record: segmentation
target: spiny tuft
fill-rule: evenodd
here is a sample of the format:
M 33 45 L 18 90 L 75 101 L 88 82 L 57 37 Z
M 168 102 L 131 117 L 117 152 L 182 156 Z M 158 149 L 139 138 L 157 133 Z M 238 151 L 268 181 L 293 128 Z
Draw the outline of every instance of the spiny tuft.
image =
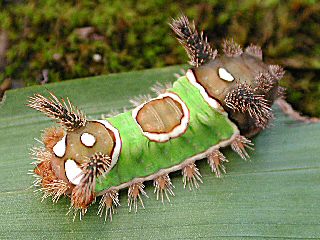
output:
M 169 203 L 170 201 L 169 195 L 174 196 L 173 187 L 174 189 L 174 187 L 168 174 L 164 174 L 156 178 L 153 183 L 154 187 L 155 187 L 154 192 L 155 194 L 156 192 L 156 199 L 159 200 L 159 195 L 161 198 L 162 203 L 164 203 L 164 195 L 165 195 Z
M 226 95 L 225 100 L 226 106 L 234 111 L 238 111 L 243 113 L 246 112 L 253 118 L 256 120 L 256 124 L 260 126 L 267 126 L 268 122 L 272 116 L 271 112 L 272 110 L 269 104 L 268 100 L 264 99 L 264 95 L 255 94 L 253 89 L 249 85 L 245 83 L 238 83 L 236 88 L 234 89 Z
M 263 91 L 264 93 L 269 92 L 274 85 L 275 79 L 269 72 L 259 72 L 255 77 L 255 82 L 257 86 L 257 89 Z
M 243 51 L 240 45 L 233 40 L 235 39 L 229 39 L 231 40 L 225 39 L 222 44 L 223 50 L 226 56 L 231 57 L 240 56 L 243 52 Z
M 196 163 L 192 163 L 186 166 L 182 169 L 183 181 L 184 189 L 188 185 L 190 191 L 194 189 L 194 188 L 198 189 L 199 188 L 199 184 L 198 181 L 203 184 L 199 170 L 195 164 Z
M 145 187 L 143 183 L 141 182 L 139 182 L 131 184 L 128 190 L 128 200 L 129 212 L 133 211 L 132 210 L 133 207 L 136 213 L 138 209 L 138 199 L 140 202 L 142 207 L 145 208 L 144 205 L 141 195 L 148 197 L 145 191 L 144 190 Z
M 80 212 L 80 219 L 84 216 L 90 204 L 94 202 L 96 197 L 95 192 L 96 180 L 98 176 L 104 175 L 109 168 L 111 163 L 111 160 L 109 156 L 99 152 L 94 154 L 84 163 L 81 166 L 83 176 L 79 184 L 73 189 L 71 199 L 71 205 L 70 210 L 74 210 L 74 218 L 79 210 Z
M 242 159 L 246 160 L 246 159 L 250 158 L 249 154 L 247 152 L 246 148 L 252 150 L 254 150 L 253 146 L 254 144 L 248 139 L 243 136 L 239 135 L 238 135 L 232 143 L 231 146 L 232 150 L 236 152 Z
M 250 43 L 250 47 L 249 45 L 245 50 L 246 53 L 252 56 L 256 57 L 261 60 L 263 59 L 263 53 L 261 47 L 257 45 L 251 44 Z
M 132 107 L 137 107 L 148 102 L 152 99 L 152 96 L 149 94 L 145 94 L 147 95 L 139 95 L 130 100 L 130 103 L 134 106 Z
M 225 167 L 224 167 L 223 163 L 228 161 L 224 155 L 218 150 L 214 150 L 207 156 L 208 162 L 211 168 L 212 172 L 214 172 L 217 177 L 220 177 L 221 175 L 221 171 L 224 173 L 226 173 Z
M 190 59 L 190 65 L 198 67 L 204 63 L 210 60 L 215 58 L 217 54 L 217 50 L 213 50 L 207 40 L 207 36 L 206 38 L 201 31 L 200 35 L 194 26 L 194 22 L 190 25 L 188 18 L 184 15 L 177 19 L 173 19 L 170 26 L 177 36 L 178 41 L 182 44 L 186 51 Z
M 165 83 L 156 82 L 151 88 L 151 92 L 152 91 L 158 95 L 165 93 L 167 90 L 168 89 L 173 87 L 173 84 L 171 82 Z
M 272 74 L 274 75 L 277 80 L 278 80 L 282 79 L 285 73 L 284 69 L 281 66 L 277 65 L 269 65 L 269 69 Z
M 105 211 L 105 215 L 104 220 L 106 221 L 109 216 L 110 221 L 112 221 L 112 217 L 115 212 L 116 212 L 115 208 L 119 206 L 120 206 L 119 198 L 119 194 L 117 190 L 108 190 L 102 197 L 99 204 L 98 214 L 101 218 L 103 214 Z
M 45 97 L 40 94 L 36 94 L 32 97 L 30 97 L 28 102 L 28 106 L 43 113 L 50 118 L 57 120 L 57 122 L 66 127 L 70 131 L 72 131 L 86 125 L 86 117 L 79 109 L 72 105 L 67 97 L 67 102 L 62 99 L 61 102 L 53 93 L 49 92 L 51 96 L 49 99 Z
M 285 97 L 286 92 L 286 88 L 281 86 L 279 86 L 277 90 L 277 98 L 279 98 L 284 99 Z

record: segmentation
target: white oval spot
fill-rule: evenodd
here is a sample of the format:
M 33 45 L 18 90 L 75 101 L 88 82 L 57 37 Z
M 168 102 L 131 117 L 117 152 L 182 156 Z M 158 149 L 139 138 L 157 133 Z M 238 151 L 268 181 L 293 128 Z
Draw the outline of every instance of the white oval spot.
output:
M 91 134 L 87 133 L 83 133 L 80 138 L 81 138 L 81 140 L 82 144 L 83 144 L 88 147 L 92 147 L 95 143 L 96 141 L 95 137 Z
M 78 185 L 80 182 L 83 176 L 83 173 L 81 169 L 76 163 L 74 160 L 67 160 L 65 163 L 65 172 L 67 177 L 69 181 L 75 185 Z
M 53 146 L 53 151 L 57 157 L 63 157 L 65 155 L 66 149 L 66 136 L 64 136 L 59 142 L 58 141 L 54 147 Z
M 230 81 L 230 82 L 234 80 L 234 77 L 230 74 L 232 73 L 230 73 L 224 68 L 219 68 L 218 71 L 219 77 L 224 80 L 229 81 Z

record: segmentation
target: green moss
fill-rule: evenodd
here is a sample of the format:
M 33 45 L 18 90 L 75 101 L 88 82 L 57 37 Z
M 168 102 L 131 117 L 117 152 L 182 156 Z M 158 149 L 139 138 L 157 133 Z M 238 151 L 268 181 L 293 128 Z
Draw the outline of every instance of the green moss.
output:
M 49 80 L 53 82 L 67 79 L 170 65 L 187 63 L 187 56 L 174 38 L 167 24 L 170 19 L 177 16 L 182 12 L 194 19 L 201 29 L 205 29 L 210 41 L 214 46 L 219 47 L 222 39 L 226 37 L 234 37 L 241 45 L 246 45 L 252 42 L 261 45 L 265 50 L 264 54 L 267 61 L 284 65 L 289 73 L 289 78 L 294 75 L 295 79 L 285 83 L 289 88 L 289 99 L 297 106 L 312 104 L 310 107 L 299 109 L 311 114 L 320 116 L 320 111 L 316 110 L 319 103 L 320 94 L 318 88 L 317 78 L 320 67 L 319 51 L 320 47 L 320 4 L 316 1 L 281 1 L 277 0 L 263 1 L 244 0 L 240 1 L 210 1 L 199 3 L 191 0 L 175 2 L 161 0 L 141 1 L 126 0 L 122 1 L 72 1 L 68 2 L 59 0 L 41 1 L 33 1 L 24 2 L 18 1 L 0 3 L 0 28 L 8 32 L 10 45 L 6 54 L 7 62 L 1 78 L 10 77 L 14 79 L 23 79 L 26 85 L 38 84 L 43 69 L 49 69 Z M 80 32 L 84 27 L 91 27 L 88 35 Z M 301 82 L 306 78 L 310 79 L 304 88 L 300 88 Z M 100 61 L 94 61 L 94 54 L 98 54 L 102 57 Z M 299 98 L 290 93 L 300 92 Z

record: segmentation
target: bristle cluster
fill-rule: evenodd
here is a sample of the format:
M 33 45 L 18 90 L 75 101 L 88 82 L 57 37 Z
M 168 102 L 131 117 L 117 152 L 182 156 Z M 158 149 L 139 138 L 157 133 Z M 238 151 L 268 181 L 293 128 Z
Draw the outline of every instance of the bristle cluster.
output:
M 229 57 L 233 57 L 240 56 L 243 52 L 241 46 L 232 39 L 229 40 L 227 39 L 223 41 L 222 45 L 224 54 Z
M 259 72 L 255 78 L 255 82 L 257 86 L 257 90 L 263 91 L 265 93 L 270 91 L 274 86 L 275 80 L 273 76 L 268 72 Z
M 223 163 L 228 161 L 224 155 L 218 150 L 214 150 L 207 156 L 208 162 L 211 168 L 212 172 L 214 172 L 217 177 L 220 177 L 221 175 L 221 171 L 224 173 L 226 173 L 225 167 L 224 167 Z
M 163 83 L 158 82 L 151 87 L 151 91 L 152 91 L 158 95 L 165 93 L 167 89 L 172 88 L 173 86 L 173 84 L 171 82 L 163 84 Z
M 120 206 L 119 198 L 119 194 L 118 191 L 114 190 L 110 190 L 106 192 L 102 197 L 99 204 L 98 214 L 101 218 L 104 212 L 105 212 L 104 216 L 105 222 L 109 216 L 110 221 L 112 221 L 112 217 L 116 210 L 114 209 L 119 206 Z
M 32 147 L 30 150 L 30 154 L 32 158 L 32 159 L 36 160 L 31 164 L 37 165 L 41 163 L 42 162 L 49 162 L 52 156 L 51 152 L 42 147 Z
M 189 190 L 193 190 L 195 188 L 199 188 L 199 184 L 198 181 L 202 183 L 201 175 L 199 171 L 199 170 L 193 162 L 182 169 L 183 181 L 184 187 L 185 189 L 188 184 Z
M 138 209 L 138 199 L 140 202 L 142 207 L 145 208 L 144 205 L 141 195 L 148 197 L 145 191 L 144 190 L 145 187 L 142 182 L 136 182 L 138 183 L 134 183 L 129 187 L 128 192 L 128 200 L 129 212 L 133 211 L 132 210 L 133 207 L 136 213 Z
M 231 146 L 232 150 L 236 152 L 241 158 L 245 160 L 251 157 L 249 155 L 247 152 L 246 149 L 247 148 L 251 150 L 254 150 L 253 146 L 254 144 L 248 139 L 243 136 L 239 135 L 238 135 L 232 143 Z
M 62 139 L 65 134 L 63 128 L 59 127 L 52 127 L 48 128 L 43 131 L 42 140 L 47 149 L 51 150 L 52 151 L 54 146 Z
M 46 190 L 49 186 L 48 187 L 49 184 L 58 179 L 56 179 L 50 163 L 49 161 L 41 161 L 33 171 L 31 169 L 30 173 L 35 177 L 35 180 L 33 182 L 33 186 L 36 187 L 40 187 L 40 189 L 35 191 L 47 192 L 46 191 Z
M 45 185 L 45 187 L 43 187 L 40 189 L 43 193 L 42 199 L 45 199 L 49 197 L 52 197 L 52 200 L 55 204 L 59 200 L 61 196 L 65 195 L 67 191 L 69 188 L 68 184 L 62 180 L 54 179 L 53 181 Z
M 152 96 L 149 94 L 145 94 L 147 95 L 139 95 L 135 97 L 132 99 L 130 99 L 130 103 L 134 106 L 132 107 L 137 107 L 148 102 L 152 99 Z
M 73 189 L 71 199 L 71 207 L 74 211 L 74 217 L 80 209 L 80 220 L 85 213 L 86 213 L 88 206 L 94 202 L 96 197 L 95 194 L 96 179 L 100 176 L 105 174 L 105 172 L 110 168 L 111 160 L 109 156 L 99 152 L 94 154 L 84 163 L 81 166 L 83 176 L 79 184 Z
M 71 199 L 71 205 L 67 214 L 71 212 L 73 212 L 73 220 L 75 220 L 75 218 L 79 211 L 80 220 L 82 220 L 82 218 L 86 213 L 89 206 L 94 202 L 95 202 L 96 196 L 93 190 L 93 186 L 84 182 L 80 182 L 80 184 L 75 187 L 72 192 Z
M 257 45 L 251 44 L 250 43 L 250 47 L 249 45 L 245 50 L 246 53 L 257 58 L 261 60 L 263 59 L 263 53 L 261 47 Z
M 175 187 L 173 185 L 168 174 L 164 174 L 164 175 L 158 177 L 154 180 L 153 184 L 155 188 L 154 191 L 155 194 L 156 192 L 156 197 L 158 201 L 160 195 L 162 203 L 164 202 L 164 195 L 165 195 L 169 203 L 170 201 L 169 195 L 174 196 L 173 188 Z
M 31 150 L 31 154 L 36 161 L 32 163 L 37 166 L 32 171 L 34 177 L 36 178 L 33 184 L 36 187 L 41 187 L 36 191 L 40 191 L 43 193 L 42 200 L 43 200 L 51 196 L 54 203 L 58 201 L 61 196 L 65 195 L 69 188 L 68 184 L 62 180 L 59 180 L 56 176 L 52 168 L 50 160 L 53 157 L 51 153 L 43 148 L 34 148 Z
M 94 153 L 86 162 L 81 165 L 81 168 L 85 176 L 87 176 L 90 181 L 95 182 L 96 178 L 100 176 L 105 174 L 108 169 L 110 168 L 111 162 L 111 158 L 107 155 L 100 152 L 96 152 L 98 153 Z
M 272 75 L 273 75 L 276 80 L 277 81 L 281 80 L 284 77 L 285 71 L 281 66 L 277 65 L 269 65 L 269 70 Z M 277 94 L 277 98 L 284 98 L 286 90 L 286 88 L 279 86 L 278 85 Z
M 184 15 L 177 19 L 174 19 L 170 25 L 172 29 L 175 33 L 179 41 L 184 47 L 190 59 L 190 64 L 197 67 L 210 60 L 215 58 L 217 54 L 217 50 L 213 50 L 210 45 L 207 41 L 207 38 L 203 35 L 203 31 L 199 34 L 194 25 L 194 23 L 190 25 L 188 18 Z
M 86 124 L 86 118 L 82 112 L 77 108 L 72 105 L 67 97 L 67 102 L 62 99 L 61 102 L 53 93 L 49 92 L 51 96 L 49 99 L 45 97 L 40 94 L 36 94 L 32 97 L 30 97 L 29 101 L 28 106 L 43 113 L 50 118 L 55 119 L 59 123 L 66 127 L 70 132 L 81 127 Z
M 269 68 L 270 71 L 277 80 L 278 80 L 282 79 L 285 73 L 284 69 L 281 66 L 277 65 L 270 65 Z
M 268 122 L 272 117 L 272 111 L 268 101 L 263 97 L 265 95 L 255 94 L 253 89 L 249 85 L 245 83 L 238 83 L 236 88 L 234 89 L 226 95 L 225 100 L 226 106 L 234 111 L 238 111 L 243 113 L 247 112 L 252 118 L 256 120 L 257 126 L 267 126 Z
M 277 93 L 277 98 L 284 99 L 285 97 L 286 92 L 286 88 L 281 86 L 278 86 Z

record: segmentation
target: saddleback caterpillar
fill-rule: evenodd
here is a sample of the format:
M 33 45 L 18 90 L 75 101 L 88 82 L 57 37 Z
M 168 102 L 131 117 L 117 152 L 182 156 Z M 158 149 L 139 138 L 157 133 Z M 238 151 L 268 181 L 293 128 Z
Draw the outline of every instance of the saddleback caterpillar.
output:
M 277 84 L 284 74 L 284 70 L 279 65 L 268 65 L 262 61 L 262 51 L 259 46 L 251 45 L 244 50 L 233 40 L 223 41 L 221 53 L 211 47 L 203 33 L 199 33 L 186 16 L 172 20 L 170 26 L 189 56 L 191 68 L 170 87 L 163 89 L 158 85 L 152 89 L 159 95 L 155 98 L 146 98 L 142 103 L 136 100 L 132 101 L 136 105 L 134 109 L 102 120 L 87 120 L 86 116 L 68 100 L 59 99 L 53 94 L 47 98 L 37 93 L 29 99 L 28 105 L 58 122 L 59 126 L 46 129 L 42 137 L 43 147 L 33 148 L 33 154 L 36 160 L 35 167 L 32 172 L 36 178 L 34 185 L 40 187 L 44 198 L 51 197 L 54 203 L 62 196 L 68 196 L 71 200 L 70 211 L 74 212 L 75 217 L 78 211 L 81 218 L 87 211 L 88 207 L 100 197 L 99 214 L 111 218 L 115 208 L 119 206 L 119 189 L 128 188 L 128 205 L 130 210 L 137 211 L 138 205 L 143 205 L 142 197 L 146 195 L 143 182 L 153 181 L 156 197 L 162 201 L 174 195 L 173 188 L 169 174 L 176 171 L 182 171 L 184 187 L 198 188 L 201 177 L 196 161 L 206 158 L 212 171 L 218 176 L 225 171 L 224 164 L 227 160 L 219 149 L 229 146 L 244 159 L 249 157 L 246 148 L 251 149 L 253 145 L 249 139 L 268 126 L 273 117 L 271 106 L 276 98 L 283 94 L 283 89 Z

